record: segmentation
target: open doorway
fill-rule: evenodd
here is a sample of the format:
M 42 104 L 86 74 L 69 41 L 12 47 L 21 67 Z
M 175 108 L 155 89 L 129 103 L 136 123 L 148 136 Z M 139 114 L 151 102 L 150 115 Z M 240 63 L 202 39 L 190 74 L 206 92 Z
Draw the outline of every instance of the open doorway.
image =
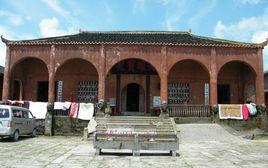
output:
M 140 115 L 144 115 L 146 102 L 145 99 L 145 91 L 141 85 L 134 83 L 129 83 L 131 84 L 127 84 L 122 90 L 121 95 L 121 103 L 122 101 L 121 108 L 121 115 L 131 115 L 135 116 Z
M 13 87 L 13 100 L 20 100 L 20 89 L 21 91 L 20 85 L 20 81 L 16 80 L 14 80 Z
M 218 87 L 218 104 L 230 104 L 230 85 L 226 84 L 219 84 Z
M 39 81 L 38 84 L 37 99 L 37 101 L 43 102 L 47 102 L 48 100 L 48 85 L 49 85 L 48 81 Z
M 126 105 L 127 111 L 139 111 L 139 85 L 134 83 L 133 83 L 127 85 L 127 100 Z

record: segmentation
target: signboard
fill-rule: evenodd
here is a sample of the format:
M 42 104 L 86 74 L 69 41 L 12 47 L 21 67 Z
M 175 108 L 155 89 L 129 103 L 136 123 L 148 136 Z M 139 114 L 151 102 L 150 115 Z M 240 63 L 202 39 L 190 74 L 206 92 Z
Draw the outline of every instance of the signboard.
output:
M 160 107 L 161 103 L 161 99 L 160 96 L 154 96 L 153 99 L 153 107 Z
M 62 101 L 62 95 L 63 85 L 63 81 L 58 81 L 57 92 L 57 101 L 60 102 Z
M 204 91 L 205 99 L 205 105 L 209 105 L 209 84 L 207 83 L 205 83 Z
M 110 98 L 109 100 L 110 106 L 116 106 L 116 98 Z

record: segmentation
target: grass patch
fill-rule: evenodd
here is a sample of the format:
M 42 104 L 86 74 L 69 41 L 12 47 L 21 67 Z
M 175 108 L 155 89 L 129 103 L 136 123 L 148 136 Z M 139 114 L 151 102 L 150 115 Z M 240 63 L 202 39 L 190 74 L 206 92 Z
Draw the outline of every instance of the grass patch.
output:
M 268 140 L 268 135 L 266 134 L 258 134 L 260 135 L 255 135 L 254 140 Z

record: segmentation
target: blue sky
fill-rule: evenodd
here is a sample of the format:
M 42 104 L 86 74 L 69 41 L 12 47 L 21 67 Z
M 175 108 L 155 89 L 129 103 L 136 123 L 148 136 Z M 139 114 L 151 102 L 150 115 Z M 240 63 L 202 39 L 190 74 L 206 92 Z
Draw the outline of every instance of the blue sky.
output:
M 229 39 L 247 42 L 254 42 L 259 43 L 264 41 L 268 36 L 268 0 L 0 0 L 0 34 L 6 38 L 16 40 L 46 37 L 77 33 L 79 29 L 84 30 L 104 31 L 107 30 L 141 30 L 188 31 L 190 28 L 194 34 L 205 36 Z M 4 65 L 5 51 L 5 47 L 2 42 L 0 45 L 0 65 Z M 266 48 L 264 52 L 264 69 L 268 71 L 268 49 Z

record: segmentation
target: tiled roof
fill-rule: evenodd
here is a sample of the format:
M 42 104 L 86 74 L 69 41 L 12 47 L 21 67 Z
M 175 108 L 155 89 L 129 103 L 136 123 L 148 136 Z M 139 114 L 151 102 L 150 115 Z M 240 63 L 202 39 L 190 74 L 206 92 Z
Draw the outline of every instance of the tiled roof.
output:
M 159 31 L 113 31 L 99 32 L 87 31 L 83 31 L 77 34 L 62 36 L 46 38 L 34 39 L 30 40 L 12 41 L 7 40 L 2 37 L 2 41 L 9 45 L 38 45 L 61 44 L 126 44 L 149 45 L 166 45 L 189 46 L 208 46 L 231 47 L 254 48 L 263 48 L 265 44 L 246 43 L 220 39 L 199 36 L 186 32 Z

